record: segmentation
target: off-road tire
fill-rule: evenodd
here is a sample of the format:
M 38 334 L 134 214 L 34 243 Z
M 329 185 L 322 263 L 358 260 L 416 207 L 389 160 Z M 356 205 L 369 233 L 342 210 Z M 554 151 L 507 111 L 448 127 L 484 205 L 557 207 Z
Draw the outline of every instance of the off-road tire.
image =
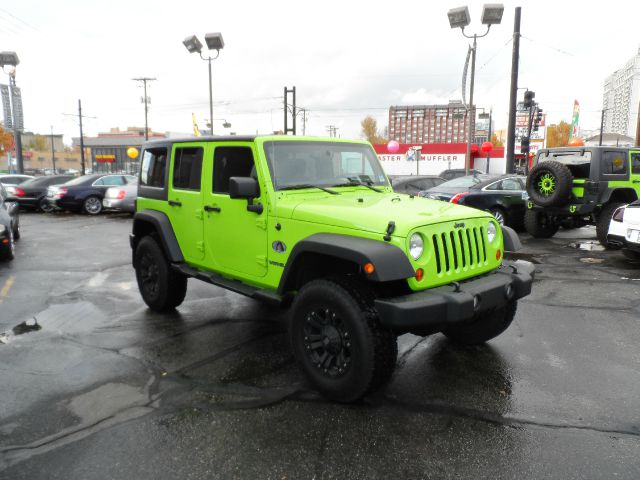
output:
M 82 211 L 87 214 L 92 215 L 97 215 L 101 213 L 103 209 L 102 202 L 99 197 L 93 195 L 88 197 L 83 201 L 82 206 Z
M 153 237 L 147 235 L 141 239 L 136 248 L 135 253 L 134 264 L 139 290 L 144 301 L 152 311 L 165 312 L 172 311 L 183 302 L 187 289 L 187 277 L 172 269 L 161 248 Z
M 537 211 L 538 210 L 526 209 L 524 217 L 524 225 L 527 232 L 535 238 L 551 238 L 556 234 L 560 226 L 554 222 L 543 212 Z
M 624 203 L 612 202 L 603 206 L 600 212 L 597 216 L 596 225 L 596 235 L 601 245 L 608 249 L 615 250 L 620 249 L 622 246 L 613 246 L 607 242 L 607 236 L 612 216 L 616 209 L 625 204 Z
M 533 167 L 527 176 L 526 185 L 526 189 L 531 201 L 536 204 L 543 207 L 560 206 L 569 202 L 571 198 L 573 183 L 573 176 L 567 166 L 557 161 L 544 161 Z
M 511 324 L 515 316 L 517 309 L 517 301 L 513 300 L 502 307 L 477 315 L 471 322 L 458 325 L 447 328 L 443 333 L 448 338 L 454 342 L 469 345 L 478 345 L 486 342 L 496 337 L 505 331 Z
M 355 276 L 314 280 L 304 285 L 296 297 L 292 306 L 289 327 L 291 347 L 301 368 L 312 385 L 324 396 L 332 400 L 346 403 L 356 401 L 388 382 L 394 371 L 397 359 L 397 341 L 394 333 L 380 325 L 373 301 L 373 296 Z M 325 358 L 319 363 L 318 358 Z
M 12 228 L 9 232 L 9 243 L 6 245 L 0 243 L 0 260 L 7 261 L 15 259 L 15 242 Z

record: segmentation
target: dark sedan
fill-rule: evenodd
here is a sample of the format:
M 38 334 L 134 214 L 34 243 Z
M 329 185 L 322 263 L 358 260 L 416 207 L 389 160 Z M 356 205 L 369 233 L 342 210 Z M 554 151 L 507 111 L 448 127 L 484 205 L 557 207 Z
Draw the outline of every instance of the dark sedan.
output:
M 442 171 L 438 176 L 442 178 L 446 181 L 465 176 L 469 174 L 472 175 L 484 174 L 485 173 L 478 170 L 472 169 L 471 168 L 468 172 L 463 168 L 459 169 L 450 169 Z
M 13 260 L 15 253 L 15 241 L 20 238 L 19 215 L 19 207 L 15 201 L 15 197 L 10 196 L 4 186 L 0 183 L 0 260 Z
M 21 208 L 38 209 L 47 212 L 53 208 L 46 199 L 47 191 L 48 187 L 65 183 L 73 179 L 74 175 L 50 175 L 52 176 L 36 177 L 26 181 L 13 188 L 13 194 L 17 199 L 17 201 Z
M 136 181 L 136 177 L 130 175 L 112 174 L 92 174 L 76 178 L 61 185 L 48 188 L 47 197 L 47 201 L 56 208 L 79 212 L 84 212 L 91 215 L 96 215 L 102 212 L 103 208 L 103 199 L 106 191 L 109 187 L 118 186 L 123 186 Z
M 389 177 L 393 190 L 398 193 L 402 193 L 410 195 L 416 195 L 420 192 L 439 185 L 445 181 L 444 179 L 437 176 L 423 175 L 391 175 Z
M 492 213 L 499 223 L 518 229 L 522 228 L 527 198 L 525 187 L 526 177 L 514 175 L 504 175 L 500 176 L 483 174 L 479 174 L 457 178 L 420 193 L 421 196 L 472 207 Z

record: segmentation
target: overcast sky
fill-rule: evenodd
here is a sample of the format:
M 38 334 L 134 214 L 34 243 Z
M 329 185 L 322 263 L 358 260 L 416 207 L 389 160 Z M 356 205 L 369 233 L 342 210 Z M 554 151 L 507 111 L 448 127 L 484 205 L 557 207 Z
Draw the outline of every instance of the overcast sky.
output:
M 189 54 L 181 42 L 187 35 L 197 34 L 203 42 L 205 32 L 222 32 L 226 46 L 214 64 L 214 129 L 214 133 L 270 133 L 283 128 L 282 94 L 284 86 L 297 86 L 297 106 L 309 109 L 307 134 L 327 135 L 326 125 L 336 125 L 342 137 L 360 137 L 360 119 L 372 114 L 381 128 L 387 125 L 387 110 L 390 105 L 442 103 L 461 98 L 461 77 L 469 41 L 448 26 L 447 10 L 465 4 L 457 1 L 272 1 L 188 2 L 164 1 L 22 0 L 3 3 L 0 9 L 0 50 L 16 51 L 20 59 L 16 80 L 22 89 L 26 129 L 40 133 L 65 133 L 67 142 L 78 133 L 77 124 L 63 113 L 77 113 L 77 99 L 82 99 L 83 113 L 97 118 L 85 120 L 85 135 L 90 136 L 113 127 L 144 126 L 142 90 L 131 78 L 145 76 L 158 78 L 150 87 L 149 127 L 157 131 L 191 132 L 192 112 L 202 126 L 209 116 L 207 63 L 194 54 Z M 522 30 L 519 85 L 533 89 L 550 122 L 570 121 L 574 98 L 581 103 L 581 129 L 599 129 L 603 79 L 634 56 L 640 47 L 638 31 L 640 1 L 611 2 L 540 0 L 533 2 L 506 2 L 502 25 L 493 26 L 488 36 L 478 40 L 475 103 L 480 107 L 493 108 L 496 128 L 506 128 L 507 119 L 515 5 L 522 5 Z M 469 1 L 472 20 L 468 33 L 485 33 L 480 21 L 482 2 Z M 230 131 L 222 128 L 222 118 L 232 123 Z M 1 83 L 8 83 L 8 76 L 3 73 Z

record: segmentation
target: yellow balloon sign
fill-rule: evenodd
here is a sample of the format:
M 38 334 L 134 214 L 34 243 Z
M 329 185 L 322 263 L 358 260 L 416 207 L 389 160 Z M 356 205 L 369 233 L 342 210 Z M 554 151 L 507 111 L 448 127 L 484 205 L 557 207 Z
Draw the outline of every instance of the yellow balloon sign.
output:
M 129 158 L 133 159 L 137 158 L 139 154 L 138 149 L 135 148 L 135 147 L 131 147 L 127 149 L 127 154 Z

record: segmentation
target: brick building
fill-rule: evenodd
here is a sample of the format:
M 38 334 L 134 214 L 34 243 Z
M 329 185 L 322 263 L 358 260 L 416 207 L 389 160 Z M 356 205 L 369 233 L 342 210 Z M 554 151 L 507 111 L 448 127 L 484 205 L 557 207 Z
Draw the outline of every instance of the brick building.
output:
M 389 139 L 404 144 L 440 144 L 463 143 L 467 142 L 467 121 L 468 111 L 460 101 L 451 101 L 447 105 L 428 105 L 392 106 L 389 110 Z

